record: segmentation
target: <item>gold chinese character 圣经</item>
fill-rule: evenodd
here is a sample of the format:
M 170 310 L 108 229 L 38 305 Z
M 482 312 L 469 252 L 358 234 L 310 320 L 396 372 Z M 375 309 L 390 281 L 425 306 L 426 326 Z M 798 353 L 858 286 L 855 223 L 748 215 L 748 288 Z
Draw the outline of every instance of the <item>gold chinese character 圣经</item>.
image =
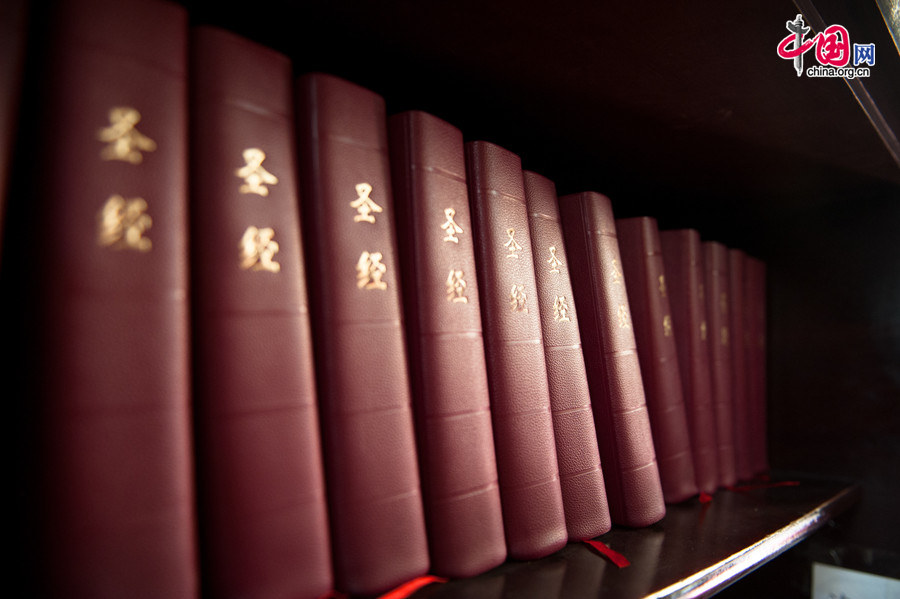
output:
M 272 259 L 279 250 L 279 244 L 273 239 L 275 233 L 273 229 L 269 227 L 261 229 L 250 225 L 245 231 L 240 242 L 241 269 L 263 270 L 275 273 L 280 272 L 280 264 Z
M 707 324 L 705 320 L 700 322 L 700 336 L 701 340 L 705 341 L 707 338 Z
M 117 160 L 135 164 L 141 163 L 143 159 L 143 152 L 154 151 L 157 147 L 156 142 L 138 131 L 135 126 L 142 119 L 139 111 L 130 107 L 113 107 L 108 114 L 110 125 L 97 130 L 97 139 L 108 144 L 99 152 L 102 160 Z
M 445 231 L 447 235 L 441 240 L 459 244 L 459 239 L 456 235 L 464 232 L 462 228 L 454 221 L 455 211 L 452 207 L 444 209 L 444 213 L 447 220 L 441 225 L 441 229 Z
M 510 303 L 512 311 L 529 312 L 526 306 L 527 296 L 524 290 L 524 285 L 513 284 L 510 295 Z
M 238 190 L 243 194 L 257 194 L 264 197 L 268 195 L 269 191 L 267 185 L 274 185 L 278 183 L 278 178 L 265 169 L 262 164 L 266 157 L 264 151 L 258 148 L 247 148 L 242 153 L 242 157 L 245 161 L 245 165 L 235 170 L 235 174 L 244 181 Z
M 667 314 L 663 319 L 663 331 L 665 337 L 671 337 L 673 332 L 672 325 L 672 321 L 671 316 Z
M 560 273 L 559 267 L 562 266 L 562 261 L 557 257 L 556 252 L 557 251 L 555 246 L 549 246 L 550 257 L 547 261 L 551 268 L 550 273 Z
M 354 217 L 354 222 L 364 222 L 375 223 L 375 218 L 373 213 L 381 213 L 384 209 L 370 198 L 373 187 L 369 183 L 363 182 L 355 185 L 355 189 L 358 196 L 356 200 L 350 202 L 350 206 L 358 212 Z
M 384 255 L 380 252 L 373 252 L 363 251 L 356 266 L 357 274 L 357 286 L 361 289 L 374 289 L 383 290 L 387 288 L 386 282 L 382 281 L 382 277 L 386 272 L 386 266 L 381 261 Z
M 117 194 L 109 197 L 98 214 L 98 232 L 97 241 L 100 246 L 118 249 L 128 249 L 146 252 L 152 248 L 152 241 L 143 235 L 152 225 L 152 218 L 146 213 L 148 206 L 145 200 L 139 197 L 127 199 Z
M 508 253 L 506 257 L 511 258 L 518 258 L 517 252 L 522 250 L 522 246 L 515 240 L 515 228 L 507 228 L 508 241 L 503 245 L 508 249 Z
M 564 296 L 556 296 L 554 303 L 554 320 L 557 322 L 569 322 L 570 320 L 568 316 L 569 307 Z
M 465 294 L 467 285 L 464 276 L 463 271 L 454 269 L 450 269 L 446 284 L 447 302 L 458 303 L 467 303 L 468 300 Z
M 666 297 L 666 287 L 664 275 L 659 275 L 658 280 L 659 282 L 659 286 L 658 286 L 661 297 Z

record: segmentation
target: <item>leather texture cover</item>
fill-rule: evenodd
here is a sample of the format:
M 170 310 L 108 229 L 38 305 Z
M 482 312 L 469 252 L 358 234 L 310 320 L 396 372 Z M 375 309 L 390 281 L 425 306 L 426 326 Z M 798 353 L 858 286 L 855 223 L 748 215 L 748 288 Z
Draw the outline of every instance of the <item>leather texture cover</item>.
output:
M 408 111 L 389 118 L 390 157 L 399 232 L 398 241 L 404 280 L 404 300 L 420 470 L 432 572 L 445 577 L 464 577 L 481 573 L 505 561 L 506 551 L 491 415 L 472 225 L 469 206 L 462 132 L 451 124 L 423 111 Z
M 720 486 L 726 487 L 734 485 L 736 481 L 736 469 L 734 439 L 734 420 L 733 399 L 731 391 L 731 340 L 728 308 L 729 304 L 728 248 L 719 242 L 705 240 L 701 245 L 704 258 L 705 303 L 707 317 L 710 364 L 711 387 L 716 424 L 716 432 L 718 452 L 718 473 Z
M 371 91 L 331 75 L 312 73 L 300 77 L 297 86 L 299 144 L 301 151 L 301 213 L 304 225 L 314 345 L 336 588 L 350 594 L 377 594 L 429 571 L 429 558 L 416 450 L 402 314 L 400 267 L 397 254 L 384 98 Z
M 766 264 L 758 258 L 747 256 L 744 275 L 746 305 L 745 316 L 745 328 L 747 371 L 747 390 L 749 410 L 751 466 L 754 474 L 763 474 L 768 471 L 767 432 L 766 359 Z
M 199 594 L 190 404 L 187 200 L 187 17 L 179 5 L 149 1 L 82 0 L 58 2 L 51 13 L 44 99 L 39 163 L 41 176 L 37 212 L 41 217 L 40 256 L 33 272 L 41 274 L 41 343 L 43 455 L 40 469 L 43 480 L 42 498 L 42 596 L 79 597 L 193 597 Z
M 635 527 L 647 526 L 661 519 L 666 513 L 656 459 L 628 298 L 611 202 L 607 197 L 594 191 L 560 196 L 559 205 L 571 272 L 578 274 L 572 278 L 601 458 L 613 524 Z
M 698 494 L 687 415 L 681 379 L 666 277 L 657 221 L 652 216 L 617 219 L 616 224 L 624 277 L 628 284 L 629 297 L 639 359 L 663 493 L 666 503 L 678 503 Z
M 703 253 L 699 231 L 693 229 L 661 230 L 660 235 L 672 311 L 673 323 L 682 381 L 688 412 L 688 418 L 698 489 L 710 495 L 719 487 L 718 450 L 715 409 L 713 403 L 709 350 L 709 327 L 706 319 Z
M 590 539 L 609 531 L 611 523 L 600 458 L 575 304 L 559 214 L 558 202 L 555 184 L 544 176 L 526 170 L 523 174 L 528 210 L 539 305 L 556 446 L 567 531 L 570 541 Z
M 319 597 L 332 588 L 331 560 L 305 276 L 300 234 L 293 109 L 293 75 L 288 57 L 215 27 L 196 27 L 191 34 L 191 201 L 196 417 L 203 587 L 214 597 Z
M 735 342 L 731 344 L 732 370 L 732 392 L 734 411 L 733 429 L 735 446 L 736 476 L 740 480 L 751 480 L 755 473 L 751 456 L 751 420 L 748 393 L 745 322 L 746 301 L 744 283 L 747 255 L 742 249 L 730 248 L 729 253 L 730 327 L 730 333 Z
M 554 552 L 566 544 L 567 538 L 555 443 L 526 203 L 520 157 L 485 140 L 466 143 L 466 161 L 470 203 L 474 229 L 479 288 L 482 294 L 482 314 L 497 462 L 508 554 L 515 559 L 534 559 Z

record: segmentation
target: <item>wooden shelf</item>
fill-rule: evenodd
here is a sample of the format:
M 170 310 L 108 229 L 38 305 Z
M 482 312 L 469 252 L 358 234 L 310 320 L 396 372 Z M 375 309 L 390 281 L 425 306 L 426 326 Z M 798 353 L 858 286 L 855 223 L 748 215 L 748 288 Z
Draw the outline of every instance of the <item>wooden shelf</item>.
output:
M 679 505 L 668 506 L 667 516 L 659 523 L 643 529 L 615 528 L 599 539 L 630 560 L 631 566 L 619 569 L 585 544 L 571 543 L 555 554 L 539 560 L 507 563 L 478 577 L 427 586 L 413 595 L 414 599 L 527 597 L 547 599 L 557 597 L 614 597 L 618 599 L 655 598 L 698 598 L 712 595 L 794 546 L 851 506 L 859 497 L 861 488 L 857 484 L 810 479 L 793 479 L 798 485 L 752 488 L 742 491 L 720 491 L 705 505 L 694 499 Z

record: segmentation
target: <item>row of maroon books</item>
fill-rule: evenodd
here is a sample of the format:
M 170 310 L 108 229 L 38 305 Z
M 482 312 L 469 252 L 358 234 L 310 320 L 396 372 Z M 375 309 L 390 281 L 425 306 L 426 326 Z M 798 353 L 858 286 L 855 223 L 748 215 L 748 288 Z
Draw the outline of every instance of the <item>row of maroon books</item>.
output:
M 190 25 L 182 7 L 153 1 L 71 0 L 59 3 L 52 18 L 40 111 L 39 177 L 33 198 L 42 239 L 33 259 L 38 273 L 35 370 L 39 375 L 38 539 L 41 579 L 52 595 L 81 596 L 254 596 L 320 596 L 329 592 L 375 594 L 426 573 L 465 578 L 512 559 L 534 559 L 620 526 L 643 527 L 663 519 L 666 506 L 765 471 L 764 348 L 754 340 L 764 338 L 764 272 L 761 262 L 686 230 L 660 231 L 652 217 L 615 220 L 611 200 L 594 191 L 558 196 L 553 181 L 523 168 L 520 157 L 489 141 L 464 141 L 462 131 L 432 115 L 415 111 L 388 116 L 381 96 L 329 74 L 294 75 L 288 57 L 218 28 Z

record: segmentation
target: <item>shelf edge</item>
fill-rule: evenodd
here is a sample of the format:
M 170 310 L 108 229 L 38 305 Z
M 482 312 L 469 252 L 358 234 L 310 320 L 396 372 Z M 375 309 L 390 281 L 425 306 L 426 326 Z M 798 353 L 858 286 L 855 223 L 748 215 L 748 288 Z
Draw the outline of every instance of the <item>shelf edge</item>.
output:
M 646 599 L 701 599 L 712 595 L 763 565 L 808 537 L 837 515 L 849 508 L 858 498 L 860 491 L 858 483 L 843 489 L 802 516 L 780 529 L 768 535 L 756 543 L 701 571 L 688 578 L 647 596 Z

